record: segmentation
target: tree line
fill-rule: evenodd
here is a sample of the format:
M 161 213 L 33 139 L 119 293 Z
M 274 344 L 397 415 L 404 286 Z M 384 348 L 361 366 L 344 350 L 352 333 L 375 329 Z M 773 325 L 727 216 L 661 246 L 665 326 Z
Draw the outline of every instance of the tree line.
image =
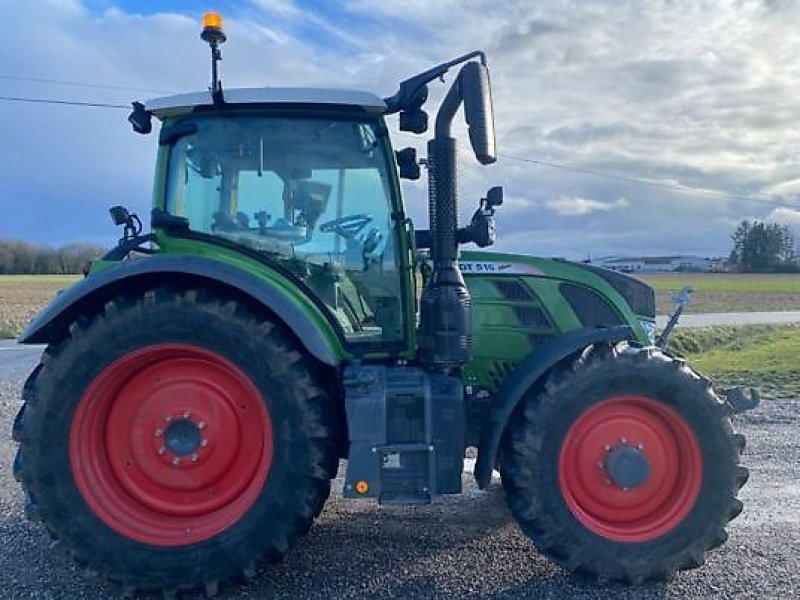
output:
M 0 274 L 79 274 L 88 262 L 103 255 L 106 250 L 99 246 L 87 243 L 71 243 L 56 247 L 34 244 L 19 240 L 0 238 Z
M 797 242 L 788 225 L 782 224 L 743 220 L 731 236 L 733 244 L 728 261 L 731 267 L 742 272 L 800 272 L 800 255 Z M 0 238 L 0 274 L 79 274 L 88 262 L 102 256 L 107 250 L 100 246 L 87 243 L 71 243 L 56 247 L 34 244 L 19 240 Z
M 742 272 L 800 272 L 798 261 L 798 247 L 795 239 L 788 225 L 783 224 L 744 220 L 737 228 L 732 235 L 733 246 L 729 258 L 729 262 L 732 267 Z

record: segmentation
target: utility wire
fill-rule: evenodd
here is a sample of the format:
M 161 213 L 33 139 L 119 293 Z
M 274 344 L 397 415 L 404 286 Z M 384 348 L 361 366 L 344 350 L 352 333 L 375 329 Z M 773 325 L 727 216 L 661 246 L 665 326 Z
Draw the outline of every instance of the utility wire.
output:
M 134 91 L 165 94 L 176 93 L 171 91 L 132 87 L 90 83 L 56 79 L 18 76 L 0 74 L 0 79 L 4 80 L 19 81 L 43 83 L 101 89 L 117 90 L 124 91 Z
M 29 103 L 67 105 L 74 106 L 95 107 L 125 109 L 131 110 L 131 105 L 122 105 L 101 103 L 73 101 L 50 99 L 30 98 L 22 97 L 0 96 L 0 101 L 11 101 Z
M 523 162 L 539 166 L 563 170 L 640 185 L 670 190 L 685 194 L 702 195 L 724 199 L 764 204 L 776 207 L 797 210 L 800 206 L 756 196 L 750 196 L 732 195 L 721 191 L 660 182 L 634 176 L 591 169 L 531 158 L 502 154 L 498 154 L 497 158 Z M 459 150 L 467 153 L 471 152 L 464 144 L 458 144 Z M 400 136 L 417 139 L 415 136 L 400 131 Z
M 776 207 L 797 210 L 799 206 L 755 196 L 738 196 L 719 191 L 665 183 L 637 177 L 584 168 L 531 158 L 502 154 L 498 154 L 498 158 L 518 161 L 545 167 L 563 170 L 640 185 L 665 189 L 682 193 L 710 196 L 725 199 L 764 204 Z M 31 103 L 108 108 L 123 109 L 127 110 L 131 109 L 131 105 L 122 105 L 92 102 L 86 102 L 22 97 L 0 96 L 0 101 L 11 101 Z M 13 77 L 0 75 L 0 79 Z M 407 137 L 411 136 L 400 132 Z M 118 88 L 122 89 L 134 89 L 132 88 Z
M 677 191 L 685 192 L 690 191 L 692 192 L 725 197 L 730 197 L 726 193 L 713 190 L 707 190 L 696 188 L 690 188 L 677 184 L 668 184 L 647 179 L 595 170 L 541 160 L 502 154 L 497 154 L 498 158 L 514 160 L 547 167 L 571 171 L 605 178 L 618 180 L 626 182 L 647 185 Z
M 757 196 L 738 196 L 719 191 L 680 185 L 664 183 L 647 179 L 600 171 L 523 157 L 498 154 L 498 158 L 520 161 L 541 166 L 574 172 L 646 186 L 662 188 L 687 194 L 693 194 L 711 196 L 724 199 L 760 203 L 783 208 L 797 209 L 798 205 L 793 205 Z

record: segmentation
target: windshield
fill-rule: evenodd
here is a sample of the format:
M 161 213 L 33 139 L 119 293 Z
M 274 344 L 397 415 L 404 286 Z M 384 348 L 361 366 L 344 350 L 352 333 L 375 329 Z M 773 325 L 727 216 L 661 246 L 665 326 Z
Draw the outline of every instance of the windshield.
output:
M 392 184 L 388 174 L 386 152 L 378 142 L 377 121 L 212 115 L 189 119 L 198 126 L 195 132 L 177 139 L 170 151 L 166 212 L 188 218 L 191 230 L 225 239 L 278 260 L 304 280 L 336 317 L 350 340 L 402 339 L 399 270 L 396 265 L 395 236 L 391 215 Z

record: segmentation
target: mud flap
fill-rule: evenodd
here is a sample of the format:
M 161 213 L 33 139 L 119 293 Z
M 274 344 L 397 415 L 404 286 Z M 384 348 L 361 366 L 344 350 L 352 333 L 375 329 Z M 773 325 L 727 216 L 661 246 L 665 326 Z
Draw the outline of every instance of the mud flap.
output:
M 749 388 L 749 395 L 741 386 L 728 389 L 725 393 L 727 402 L 731 407 L 734 414 L 739 414 L 755 408 L 759 405 L 761 399 L 759 390 L 756 388 Z

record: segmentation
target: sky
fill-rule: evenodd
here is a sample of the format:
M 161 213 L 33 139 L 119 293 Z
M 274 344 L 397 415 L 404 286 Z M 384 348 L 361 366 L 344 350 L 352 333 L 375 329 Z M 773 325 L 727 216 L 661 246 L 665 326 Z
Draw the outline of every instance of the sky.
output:
M 577 259 L 613 255 L 728 255 L 732 230 L 745 218 L 787 223 L 800 234 L 800 3 L 792 1 L 715 1 L 469 0 L 340 1 L 242 0 L 233 2 L 97 0 L 0 0 L 4 22 L 0 45 L 0 95 L 120 104 L 172 93 L 205 89 L 208 84 L 208 49 L 199 38 L 201 14 L 208 9 L 223 13 L 228 41 L 223 47 L 222 76 L 225 87 L 299 86 L 365 89 L 384 97 L 394 93 L 400 80 L 476 48 L 486 50 L 492 77 L 499 162 L 481 167 L 470 154 L 462 126 L 454 128 L 460 139 L 460 214 L 464 223 L 487 188 L 502 184 L 507 202 L 498 210 L 498 250 Z M 157 138 L 132 133 L 124 110 L 0 101 L 0 236 L 56 245 L 76 240 L 112 245 L 119 236 L 108 216 L 109 207 L 118 203 L 148 217 Z M 421 229 L 427 227 L 426 182 L 403 183 L 407 209 Z M 424 146 L 424 138 L 397 133 L 396 117 L 388 118 L 396 147 Z M 447 86 L 434 82 L 426 109 L 432 116 Z M 70 81 L 102 87 L 55 84 L 18 78 Z

